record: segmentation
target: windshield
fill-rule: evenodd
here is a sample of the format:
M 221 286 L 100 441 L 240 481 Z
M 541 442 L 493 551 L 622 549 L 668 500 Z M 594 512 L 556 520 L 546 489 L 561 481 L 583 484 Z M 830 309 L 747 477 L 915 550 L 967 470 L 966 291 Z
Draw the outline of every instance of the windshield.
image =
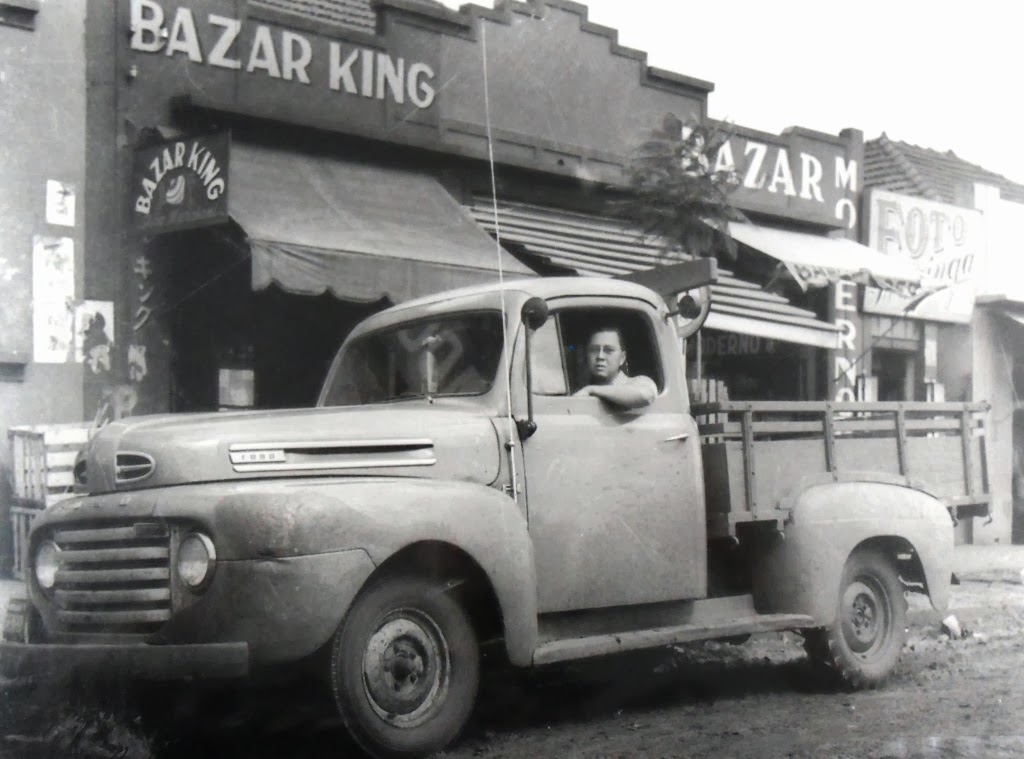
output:
M 378 403 L 413 398 L 480 395 L 488 391 L 493 384 L 502 350 L 501 312 L 478 312 L 417 321 L 366 335 L 355 340 L 345 348 L 325 395 L 324 406 L 342 406 Z

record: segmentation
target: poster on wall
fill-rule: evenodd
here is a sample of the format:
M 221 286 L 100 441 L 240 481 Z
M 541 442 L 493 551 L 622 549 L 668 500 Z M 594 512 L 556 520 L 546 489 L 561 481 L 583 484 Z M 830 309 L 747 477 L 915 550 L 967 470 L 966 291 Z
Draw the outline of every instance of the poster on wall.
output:
M 76 190 L 74 184 L 55 180 L 47 180 L 46 187 L 46 195 L 45 214 L 47 223 L 53 225 L 73 227 L 75 222 Z
M 111 367 L 111 355 L 114 344 L 114 304 L 110 301 L 93 301 L 87 300 L 77 304 L 74 311 L 75 359 L 76 363 L 85 363 L 88 369 L 95 374 L 109 372 Z
M 863 312 L 950 323 L 969 323 L 973 309 L 978 275 L 982 272 L 983 234 L 981 213 L 975 210 L 879 190 L 872 190 L 868 200 L 869 246 L 886 254 L 905 258 L 916 266 L 922 278 L 922 293 L 913 299 L 875 288 L 866 287 Z
M 33 358 L 38 363 L 64 363 L 70 360 L 72 352 L 75 290 L 74 279 L 74 244 L 72 239 L 63 237 L 49 237 L 36 235 L 33 239 L 32 270 Z
M 0 362 L 28 363 L 31 359 L 32 343 L 32 304 L 30 255 L 26 245 L 24 251 L 0 251 Z

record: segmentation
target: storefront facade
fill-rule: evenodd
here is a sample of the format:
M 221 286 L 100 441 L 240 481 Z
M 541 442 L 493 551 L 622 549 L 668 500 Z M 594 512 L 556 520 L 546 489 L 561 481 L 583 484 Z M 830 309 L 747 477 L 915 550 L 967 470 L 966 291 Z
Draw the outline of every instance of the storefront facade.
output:
M 992 494 L 991 519 L 963 519 L 956 528 L 959 542 L 1010 542 L 1013 522 L 1013 458 L 1015 448 L 1016 358 L 1023 346 L 1013 316 L 1023 311 L 1012 287 L 1022 204 L 999 198 L 1002 192 L 1012 200 L 1024 200 L 1024 188 L 953 155 L 893 141 L 884 135 L 866 145 L 868 166 L 863 233 L 865 243 L 887 255 L 912 262 L 922 274 L 922 295 L 910 301 L 866 290 L 859 305 L 858 324 L 868 338 L 859 372 L 869 397 L 881 400 L 986 401 L 991 405 L 987 434 L 987 473 Z
M 507 4 L 498 10 L 453 11 L 411 2 L 377 3 L 377 33 L 314 19 L 255 1 L 124 0 L 88 4 L 86 46 L 92 74 L 87 106 L 84 291 L 106 324 L 97 349 L 110 357 L 84 371 L 84 413 L 131 413 L 309 405 L 328 359 L 357 320 L 390 303 L 464 284 L 515 277 L 558 272 L 612 275 L 664 263 L 664 246 L 606 218 L 606 190 L 621 188 L 628 154 L 668 116 L 682 123 L 705 121 L 710 83 L 648 67 L 643 53 L 618 46 L 615 32 L 588 22 L 585 8 L 573 3 Z M 744 397 L 824 398 L 832 394 L 829 364 L 843 334 L 826 293 L 847 256 L 864 254 L 837 245 L 856 226 L 862 144 L 855 130 L 832 136 L 795 128 L 776 136 L 740 127 L 714 161 L 737 175 L 736 201 L 752 221 L 736 261 L 726 259 L 703 343 L 694 341 L 693 374 L 722 378 Z M 495 204 L 504 252 L 495 244 Z

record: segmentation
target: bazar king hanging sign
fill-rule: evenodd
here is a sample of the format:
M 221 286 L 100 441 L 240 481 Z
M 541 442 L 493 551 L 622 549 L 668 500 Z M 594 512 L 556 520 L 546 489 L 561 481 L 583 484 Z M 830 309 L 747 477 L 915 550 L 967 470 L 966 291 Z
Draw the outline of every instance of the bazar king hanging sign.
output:
M 311 86 L 344 95 L 403 104 L 408 103 L 420 109 L 427 109 L 433 105 L 436 93 L 436 75 L 433 67 L 424 61 L 410 60 L 376 49 L 365 47 L 213 12 L 204 4 L 193 9 L 150 0 L 131 0 L 131 50 L 195 64 L 212 69 L 224 69 L 273 80 Z
M 155 233 L 225 222 L 228 218 L 228 172 L 230 141 L 227 131 L 213 134 L 182 138 L 140 148 L 134 154 L 130 197 L 132 218 L 136 229 L 150 233 Z

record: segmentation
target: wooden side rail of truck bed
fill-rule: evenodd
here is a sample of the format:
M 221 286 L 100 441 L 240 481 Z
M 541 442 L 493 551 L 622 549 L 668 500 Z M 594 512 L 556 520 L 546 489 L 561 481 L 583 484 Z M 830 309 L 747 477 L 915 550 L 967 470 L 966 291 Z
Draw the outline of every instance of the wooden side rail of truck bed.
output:
M 812 482 L 849 480 L 868 473 L 924 490 L 940 498 L 956 517 L 988 515 L 990 498 L 985 445 L 986 404 L 906 402 L 870 403 L 810 402 L 719 402 L 693 405 L 692 412 L 698 421 L 703 453 L 709 536 L 734 536 L 737 522 L 778 521 L 786 516 L 776 508 L 787 497 Z

